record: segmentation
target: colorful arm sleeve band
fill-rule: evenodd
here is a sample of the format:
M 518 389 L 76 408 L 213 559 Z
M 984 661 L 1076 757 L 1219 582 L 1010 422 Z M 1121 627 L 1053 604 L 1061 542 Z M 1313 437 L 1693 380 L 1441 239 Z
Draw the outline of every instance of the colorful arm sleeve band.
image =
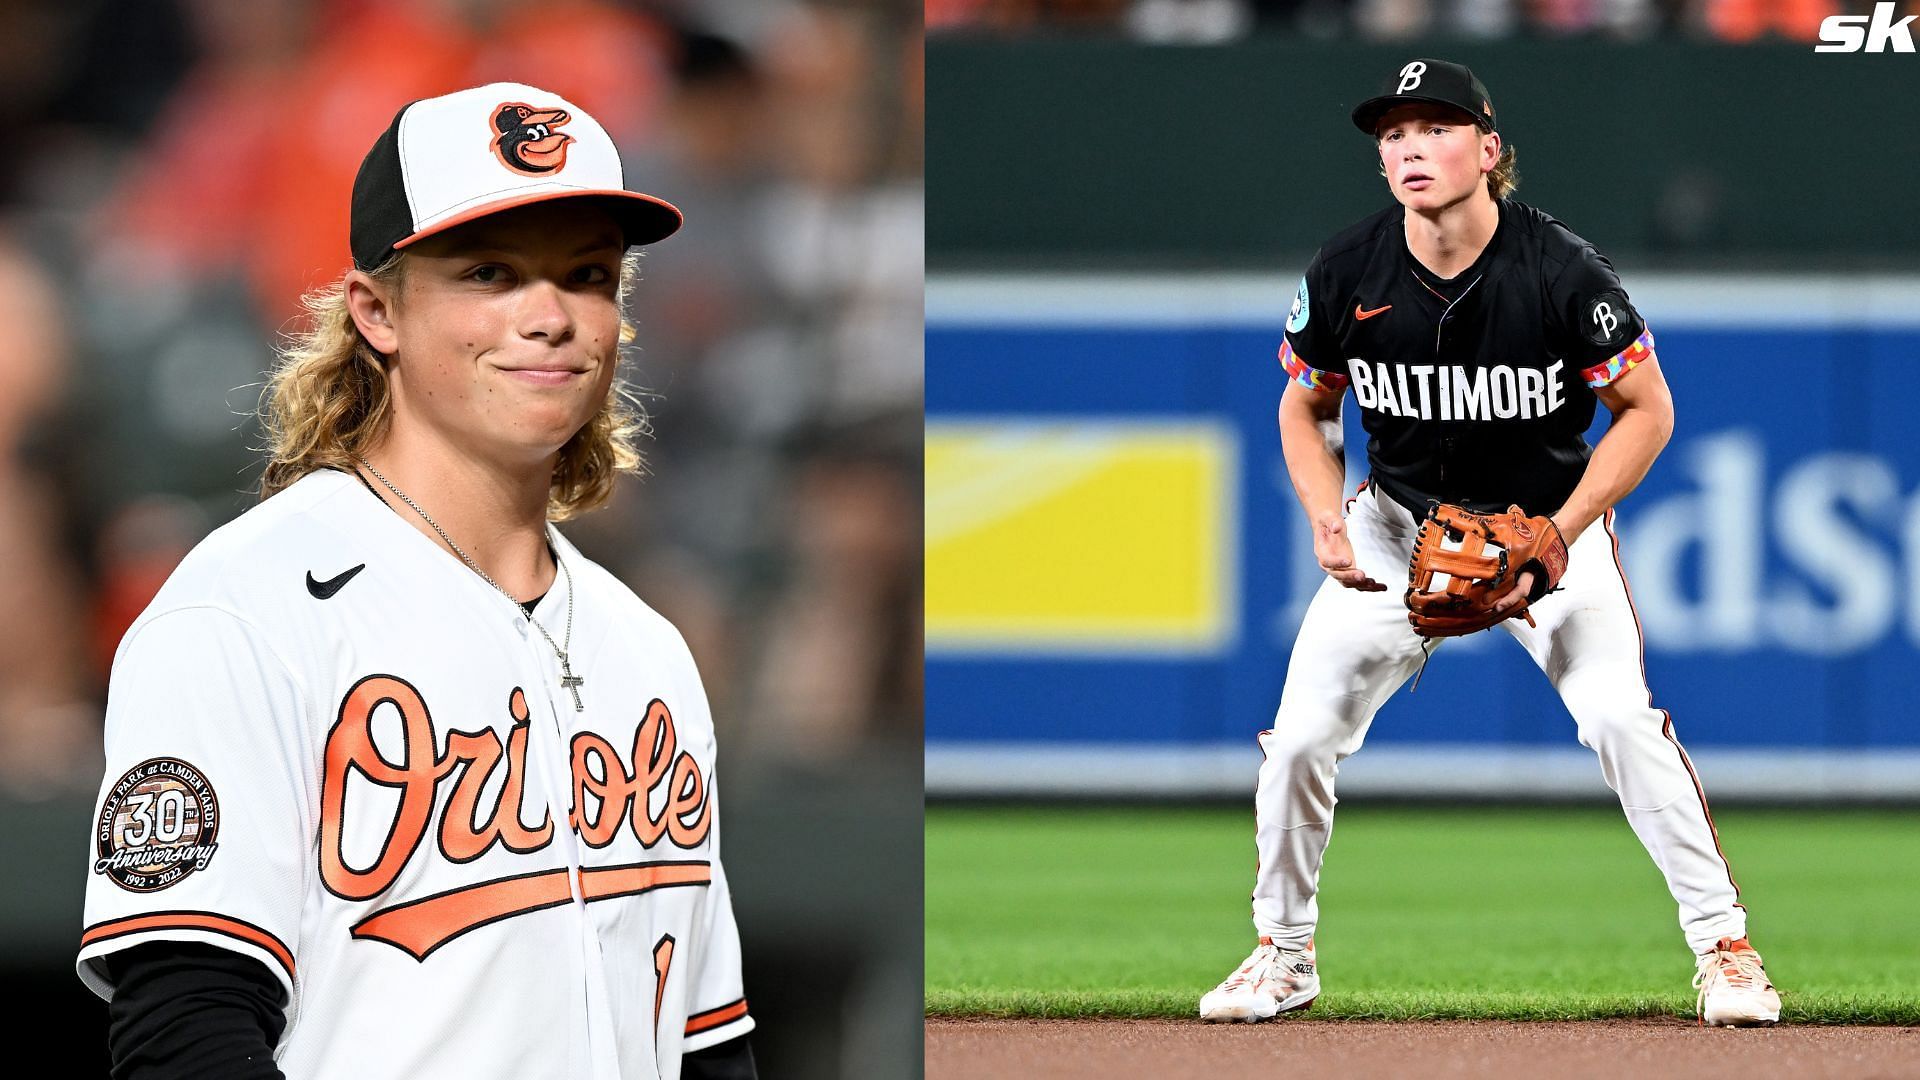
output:
M 1594 388 L 1609 386 L 1642 362 L 1656 358 L 1654 339 L 1650 327 L 1625 349 L 1608 360 L 1585 370 L 1583 376 L 1587 386 Z
M 1326 392 L 1344 392 L 1350 383 L 1348 376 L 1316 369 L 1309 365 L 1293 351 L 1289 342 L 1283 339 L 1278 355 L 1278 359 L 1289 378 L 1310 389 Z

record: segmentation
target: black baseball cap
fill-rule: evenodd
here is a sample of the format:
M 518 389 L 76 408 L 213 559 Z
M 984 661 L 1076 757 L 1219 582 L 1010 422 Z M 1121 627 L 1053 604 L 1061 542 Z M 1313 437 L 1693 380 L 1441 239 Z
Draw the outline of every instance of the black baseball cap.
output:
M 656 242 L 675 232 L 683 222 L 680 211 L 662 198 L 628 189 L 617 149 L 611 137 L 591 115 L 557 94 L 520 83 L 494 83 L 408 104 L 400 110 L 363 160 L 352 191 L 350 243 L 355 266 L 369 272 L 412 243 L 474 219 L 522 205 L 565 198 L 592 198 L 620 223 L 628 247 Z
M 1391 109 L 1405 104 L 1430 103 L 1451 106 L 1470 114 L 1478 126 L 1489 132 L 1496 130 L 1496 116 L 1485 86 L 1466 66 L 1444 60 L 1421 58 L 1406 63 L 1385 79 L 1379 94 L 1360 103 L 1351 113 L 1354 124 L 1371 138 L 1379 121 Z

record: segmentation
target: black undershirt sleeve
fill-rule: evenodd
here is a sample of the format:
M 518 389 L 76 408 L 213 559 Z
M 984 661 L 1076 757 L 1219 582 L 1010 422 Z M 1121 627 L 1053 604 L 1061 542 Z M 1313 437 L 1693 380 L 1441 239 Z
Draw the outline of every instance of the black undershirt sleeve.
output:
M 112 1077 L 116 1080 L 284 1080 L 271 1055 L 286 1026 L 284 989 L 262 962 L 234 951 L 200 943 L 164 941 L 137 945 L 110 955 L 104 960 L 116 991 L 108 1006 Z
M 719 1044 L 683 1055 L 681 1075 L 683 1080 L 757 1080 L 757 1073 L 747 1036 L 743 1035 Z

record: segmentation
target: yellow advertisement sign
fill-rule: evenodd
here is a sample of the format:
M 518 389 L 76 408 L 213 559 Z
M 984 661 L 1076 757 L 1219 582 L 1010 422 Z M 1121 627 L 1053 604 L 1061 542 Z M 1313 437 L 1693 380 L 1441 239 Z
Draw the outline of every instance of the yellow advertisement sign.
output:
M 1231 636 L 1237 583 L 1236 441 L 1227 423 L 1071 419 L 1049 422 L 1028 417 L 1002 421 L 928 422 L 926 432 L 926 629 L 928 651 L 1191 652 L 1216 650 Z

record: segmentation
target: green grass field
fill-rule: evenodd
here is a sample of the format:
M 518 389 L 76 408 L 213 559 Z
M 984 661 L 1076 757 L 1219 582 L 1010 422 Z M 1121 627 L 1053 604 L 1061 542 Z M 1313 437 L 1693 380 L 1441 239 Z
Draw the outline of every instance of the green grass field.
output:
M 1693 963 L 1662 880 L 1617 809 L 1368 807 L 1349 805 L 1341 808 L 1323 871 L 1317 956 L 1324 989 L 1311 1014 L 1324 1017 L 1557 1019 L 1694 1014 Z M 926 997 L 930 1016 L 1191 1017 L 1199 997 L 1233 969 L 1253 945 L 1247 906 L 1254 860 L 1252 808 L 934 808 L 926 816 Z M 1750 914 L 1749 931 L 1783 997 L 1783 1022 L 1920 1024 L 1920 811 L 1723 810 L 1715 817 Z

